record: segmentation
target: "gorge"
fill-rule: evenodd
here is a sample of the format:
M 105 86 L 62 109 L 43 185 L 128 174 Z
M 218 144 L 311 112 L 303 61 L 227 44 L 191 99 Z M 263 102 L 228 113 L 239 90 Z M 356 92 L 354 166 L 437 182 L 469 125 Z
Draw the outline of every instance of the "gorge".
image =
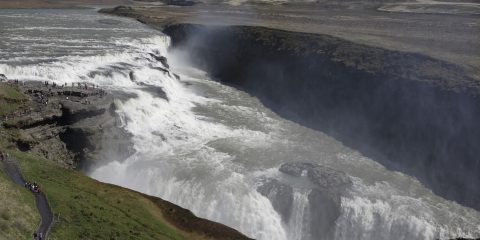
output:
M 96 128 L 61 128 L 59 137 L 68 151 L 76 153 L 75 161 L 64 164 L 77 168 L 97 180 L 131 189 L 166 200 L 190 210 L 197 216 L 221 223 L 255 239 L 303 240 L 324 239 L 447 239 L 460 237 L 475 238 L 480 234 L 480 206 L 478 145 L 480 136 L 478 128 L 479 113 L 478 76 L 474 68 L 426 54 L 384 48 L 347 40 L 331 35 L 274 29 L 266 26 L 194 24 L 187 21 L 164 21 L 145 8 L 118 7 L 100 12 L 136 18 L 138 20 L 97 13 L 92 10 L 13 10 L 0 16 L 6 25 L 0 38 L 9 51 L 0 61 L 0 72 L 10 79 L 25 81 L 50 81 L 68 85 L 79 82 L 97 85 L 108 92 L 112 105 L 93 104 L 102 111 L 79 112 L 91 123 L 79 125 Z M 51 120 L 60 125 L 76 114 L 63 109 Z M 37 148 L 18 143 L 25 152 L 40 152 Z M 109 115 L 107 126 L 94 116 Z M 30 52 L 26 53 L 19 41 L 31 44 Z

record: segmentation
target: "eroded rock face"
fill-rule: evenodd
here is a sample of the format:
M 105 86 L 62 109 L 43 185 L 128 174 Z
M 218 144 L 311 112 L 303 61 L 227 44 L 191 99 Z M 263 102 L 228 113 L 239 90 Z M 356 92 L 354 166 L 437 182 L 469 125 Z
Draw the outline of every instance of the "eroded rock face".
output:
M 274 179 L 266 179 L 262 186 L 257 187 L 257 191 L 266 197 L 270 200 L 275 210 L 281 215 L 284 222 L 288 222 L 291 214 L 293 201 L 293 188 L 287 184 L 283 183 L 278 180 Z
M 480 86 L 478 76 L 459 66 L 423 55 L 389 50 L 364 45 L 325 35 L 298 33 L 250 26 L 212 27 L 188 24 L 177 24 L 164 27 L 164 32 L 172 38 L 172 47 L 188 50 L 192 62 L 218 80 L 239 88 L 257 97 L 269 108 L 282 117 L 327 134 L 353 149 L 391 169 L 413 176 L 440 196 L 480 210 L 480 178 L 479 149 L 480 141 Z
M 341 199 L 341 195 L 345 193 L 346 188 L 351 185 L 351 179 L 344 173 L 318 164 L 308 163 L 284 163 L 278 170 L 288 176 L 288 180 L 268 178 L 263 180 L 261 185 L 256 190 L 271 201 L 273 207 L 282 217 L 283 222 L 287 225 L 293 221 L 303 221 L 303 225 L 307 225 L 310 230 L 309 237 L 313 240 L 332 239 L 334 231 L 335 222 L 340 215 Z M 292 216 L 292 212 L 295 206 L 303 206 L 301 201 L 305 201 L 301 196 L 306 193 L 308 204 L 304 204 L 306 209 L 296 209 L 296 211 L 305 211 L 304 216 Z M 304 184 L 300 186 L 292 184 L 292 177 Z
M 157 61 L 159 61 L 165 68 L 169 68 L 169 66 L 168 61 L 166 57 L 157 55 L 152 53 L 149 53 L 150 56 Z
M 349 177 L 344 173 L 321 165 L 309 163 L 286 163 L 281 166 L 279 171 L 294 177 L 306 178 L 315 185 L 308 195 L 310 220 L 310 230 L 312 239 L 331 239 L 333 236 L 333 229 L 336 220 L 340 215 L 341 195 L 351 183 Z
M 19 88 L 29 99 L 24 110 L 17 112 L 1 125 L 6 128 L 15 128 L 22 131 L 17 139 L 12 139 L 20 150 L 31 152 L 51 160 L 56 161 L 69 168 L 86 168 L 92 159 L 101 160 L 108 158 L 123 159 L 134 153 L 129 134 L 120 127 L 116 116 L 113 96 L 98 88 L 91 86 L 79 85 L 61 86 L 35 82 L 18 83 Z
M 321 165 L 309 163 L 286 163 L 280 167 L 279 171 L 294 177 L 299 177 L 306 176 L 313 183 L 320 188 L 335 191 L 342 191 L 347 186 L 351 183 L 348 177 L 345 173 L 341 172 L 335 170 Z

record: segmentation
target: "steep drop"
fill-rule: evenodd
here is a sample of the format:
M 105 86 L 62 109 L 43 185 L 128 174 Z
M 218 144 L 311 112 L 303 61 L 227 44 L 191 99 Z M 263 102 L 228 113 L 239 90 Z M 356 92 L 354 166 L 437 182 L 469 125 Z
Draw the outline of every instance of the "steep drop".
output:
M 479 122 L 480 114 L 479 82 L 460 67 L 417 54 L 397 52 L 357 44 L 328 36 L 288 32 L 256 27 L 208 27 L 196 25 L 180 24 L 165 27 L 164 32 L 172 37 L 173 45 L 178 49 L 188 51 L 193 63 L 206 70 L 214 77 L 222 82 L 238 87 L 260 98 L 264 104 L 283 117 L 326 133 L 388 167 L 414 176 L 434 190 L 438 195 L 480 210 L 480 174 L 480 148 L 476 147 L 480 142 Z

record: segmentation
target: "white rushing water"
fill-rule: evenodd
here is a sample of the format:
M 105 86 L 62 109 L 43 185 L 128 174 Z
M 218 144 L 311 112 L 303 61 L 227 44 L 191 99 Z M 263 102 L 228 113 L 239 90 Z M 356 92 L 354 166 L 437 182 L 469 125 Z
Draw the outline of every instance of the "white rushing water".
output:
M 389 170 L 320 132 L 316 132 L 280 118 L 262 105 L 257 99 L 245 93 L 211 80 L 204 72 L 188 66 L 188 54 L 168 53 L 169 38 L 132 20 L 96 14 L 90 10 L 0 10 L 0 42 L 0 72 L 13 79 L 64 82 L 91 82 L 116 92 L 131 93 L 134 97 L 116 103 L 124 129 L 131 133 L 135 153 L 127 159 L 95 159 L 99 164 L 88 174 L 98 180 L 123 186 L 162 198 L 189 209 L 199 216 L 226 224 L 255 239 L 298 240 L 317 239 L 311 233 L 316 223 L 312 221 L 312 207 L 308 197 L 311 191 L 311 185 L 290 178 L 276 169 L 285 162 L 313 162 L 347 173 L 353 184 L 341 195 L 339 204 L 340 214 L 334 223 L 331 235 L 334 239 L 426 239 L 457 237 L 480 237 L 480 213 L 437 196 L 411 177 Z M 274 208 L 271 201 L 256 190 L 264 178 L 277 179 L 294 187 L 290 217 L 287 222 Z M 152 58 L 149 53 L 166 56 L 171 66 L 171 74 L 156 70 L 163 65 Z M 137 84 L 139 82 L 163 89 L 168 99 L 161 98 Z M 182 80 L 177 80 L 172 73 L 180 74 Z M 132 74 L 137 83 L 130 79 Z

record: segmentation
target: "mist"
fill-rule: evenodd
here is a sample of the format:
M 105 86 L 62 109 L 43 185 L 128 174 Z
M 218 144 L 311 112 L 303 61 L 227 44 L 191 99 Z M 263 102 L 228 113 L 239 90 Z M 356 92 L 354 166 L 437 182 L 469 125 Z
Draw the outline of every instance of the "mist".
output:
M 207 71 L 214 79 L 247 92 L 259 98 L 263 104 L 282 117 L 327 134 L 392 170 L 402 172 L 416 178 L 440 196 L 479 210 L 480 206 L 480 169 L 479 154 L 480 132 L 478 125 L 480 118 L 480 104 L 478 96 L 471 89 L 455 86 L 455 81 L 474 82 L 460 67 L 422 55 L 391 51 L 358 44 L 327 36 L 289 33 L 281 31 L 244 27 L 206 27 L 194 25 L 173 25 L 163 31 L 172 37 L 173 47 L 189 53 L 188 57 L 197 66 Z M 430 74 L 437 71 L 442 74 Z

